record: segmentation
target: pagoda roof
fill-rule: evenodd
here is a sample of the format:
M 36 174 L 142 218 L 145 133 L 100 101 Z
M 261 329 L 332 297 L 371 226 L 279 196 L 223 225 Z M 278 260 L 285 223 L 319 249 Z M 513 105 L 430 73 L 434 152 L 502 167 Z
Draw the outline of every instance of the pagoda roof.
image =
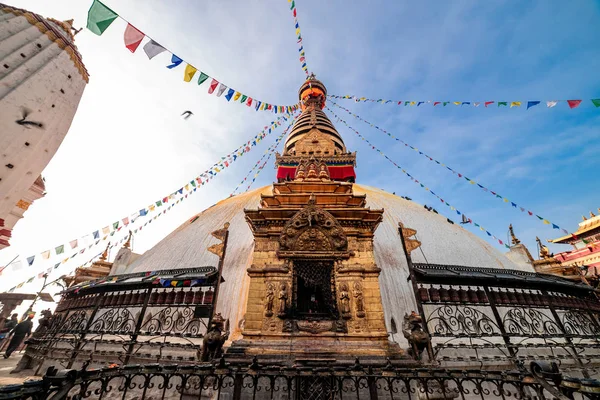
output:
M 552 243 L 567 243 L 574 239 L 573 235 L 577 236 L 581 236 L 589 233 L 596 230 L 600 230 L 600 215 L 588 219 L 580 223 L 579 224 L 579 229 L 571 234 L 560 237 L 556 239 L 548 240 Z

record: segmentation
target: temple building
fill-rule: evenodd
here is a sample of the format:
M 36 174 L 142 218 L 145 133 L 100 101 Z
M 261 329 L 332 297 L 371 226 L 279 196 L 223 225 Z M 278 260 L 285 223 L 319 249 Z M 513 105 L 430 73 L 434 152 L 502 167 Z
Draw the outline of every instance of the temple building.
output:
M 596 215 L 590 211 L 590 218 L 583 216 L 578 228 L 574 233 L 548 241 L 557 244 L 570 244 L 574 249 L 555 254 L 554 257 L 563 267 L 585 267 L 588 274 L 598 274 L 600 271 L 600 215 Z
M 0 3 L 0 117 L 0 199 L 0 249 L 8 247 L 12 229 L 31 204 L 45 194 L 45 185 L 41 174 L 58 149 L 69 129 L 88 79 L 88 73 L 74 43 L 71 21 L 62 22 Z
M 283 154 L 276 156 L 277 174 L 273 184 L 225 199 L 193 217 L 143 254 L 122 253 L 124 261 L 109 265 L 102 259 L 89 270 L 81 270 L 73 285 L 66 290 L 47 331 L 31 341 L 20 368 L 33 368 L 36 373 L 56 364 L 69 368 L 97 368 L 112 364 L 139 364 L 122 370 L 135 372 L 140 365 L 177 363 L 181 367 L 214 360 L 220 367 L 250 365 L 254 375 L 265 364 L 279 368 L 341 368 L 359 374 L 358 358 L 382 377 L 396 368 L 441 367 L 460 370 L 521 371 L 534 359 L 560 360 L 561 368 L 581 377 L 593 377 L 600 366 L 599 321 L 600 304 L 592 287 L 581 282 L 535 271 L 537 262 L 513 234 L 513 246 L 507 256 L 455 223 L 419 204 L 387 192 L 359 184 L 355 169 L 356 153 L 349 152 L 342 137 L 324 112 L 327 92 L 325 85 L 311 75 L 301 86 L 298 97 L 303 109 L 285 142 Z M 331 398 L 337 387 L 327 380 L 307 378 L 294 387 L 298 398 Z M 364 387 L 373 399 L 378 387 Z M 457 392 L 446 396 L 417 398 L 456 398 Z M 242 391 L 243 376 L 235 385 Z

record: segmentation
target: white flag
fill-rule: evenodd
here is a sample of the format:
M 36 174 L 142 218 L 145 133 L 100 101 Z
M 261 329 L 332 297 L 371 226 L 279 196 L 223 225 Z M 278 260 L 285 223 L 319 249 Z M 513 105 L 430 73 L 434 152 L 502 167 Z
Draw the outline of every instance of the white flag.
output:
M 480 104 L 480 102 L 475 102 L 473 103 L 474 107 L 478 107 Z
M 145 44 L 143 48 L 145 52 L 149 59 L 151 59 L 157 55 L 167 50 L 159 44 L 153 40 L 150 40 L 149 42 Z
M 220 85 L 217 92 L 217 97 L 220 97 L 224 92 L 227 88 L 227 86 L 221 83 L 220 84 Z
M 547 101 L 546 103 L 548 108 L 551 108 L 557 105 L 558 101 Z
M 12 269 L 13 271 L 20 270 L 22 267 L 22 261 L 20 260 L 17 261 L 12 263 Z

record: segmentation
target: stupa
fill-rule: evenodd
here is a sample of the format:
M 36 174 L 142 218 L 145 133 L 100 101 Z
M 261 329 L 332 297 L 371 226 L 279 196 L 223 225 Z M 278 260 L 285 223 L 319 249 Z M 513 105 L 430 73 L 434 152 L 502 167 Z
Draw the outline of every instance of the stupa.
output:
M 0 147 L 2 151 L 0 156 L 0 249 L 8 246 L 12 229 L 31 204 L 45 194 L 45 185 L 41 173 L 57 151 L 68 131 L 89 77 L 80 55 L 74 43 L 71 21 L 62 22 L 0 3 Z

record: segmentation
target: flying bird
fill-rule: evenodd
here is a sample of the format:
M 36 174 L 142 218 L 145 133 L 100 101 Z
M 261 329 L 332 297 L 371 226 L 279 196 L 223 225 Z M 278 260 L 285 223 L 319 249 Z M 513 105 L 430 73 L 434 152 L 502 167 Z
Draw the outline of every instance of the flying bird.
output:
M 185 121 L 186 120 L 191 116 L 194 114 L 190 111 L 188 110 L 186 111 L 185 111 L 180 115 L 184 116 Z

